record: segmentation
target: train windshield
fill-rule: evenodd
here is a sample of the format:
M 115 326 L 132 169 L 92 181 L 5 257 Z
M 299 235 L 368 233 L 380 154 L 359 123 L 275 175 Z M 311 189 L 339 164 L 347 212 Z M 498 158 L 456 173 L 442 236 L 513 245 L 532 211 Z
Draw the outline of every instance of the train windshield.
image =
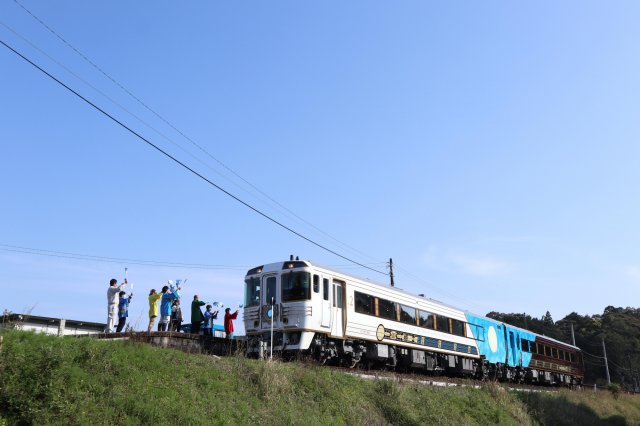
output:
M 282 290 L 282 302 L 289 301 L 306 300 L 310 299 L 311 294 L 310 287 L 310 273 L 306 272 L 291 272 L 282 274 L 281 278 Z
M 250 278 L 245 278 L 245 307 L 258 306 L 260 303 L 260 279 L 257 277 Z

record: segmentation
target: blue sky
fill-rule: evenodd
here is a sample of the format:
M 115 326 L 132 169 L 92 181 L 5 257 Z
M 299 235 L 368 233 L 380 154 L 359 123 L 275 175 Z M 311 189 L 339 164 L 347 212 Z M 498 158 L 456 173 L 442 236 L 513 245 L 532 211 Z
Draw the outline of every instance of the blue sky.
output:
M 1 38 L 143 135 L 226 189 L 303 234 L 355 260 L 381 270 L 390 256 L 395 260 L 397 286 L 482 314 L 494 310 L 542 315 L 549 309 L 556 320 L 571 312 L 599 314 L 606 305 L 635 306 L 640 295 L 639 163 L 640 61 L 638 2 L 454 3 L 312 2 L 52 2 L 19 0 L 26 7 L 124 87 L 229 168 L 308 223 L 279 208 L 188 141 L 95 69 L 13 2 L 0 3 Z M 132 321 L 144 323 L 148 289 L 160 287 L 167 279 L 189 278 L 184 294 L 233 305 L 241 302 L 245 269 L 297 255 L 384 283 L 387 277 L 354 266 L 290 234 L 179 168 L 2 47 L 0 54 L 0 192 L 3 202 L 0 230 L 0 309 L 104 322 L 106 286 L 110 277 L 122 278 L 125 266 L 135 287 Z M 121 262 L 111 263 L 18 253 L 8 245 L 105 257 L 218 265 L 217 269 L 153 267 Z

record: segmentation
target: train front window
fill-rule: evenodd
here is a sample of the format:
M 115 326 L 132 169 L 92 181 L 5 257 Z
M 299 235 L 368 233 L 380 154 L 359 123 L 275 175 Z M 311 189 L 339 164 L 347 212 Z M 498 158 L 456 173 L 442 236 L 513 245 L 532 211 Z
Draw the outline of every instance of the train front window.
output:
M 272 276 L 267 278 L 266 282 L 266 286 L 265 291 L 266 289 L 265 300 L 265 304 L 269 305 L 273 303 L 275 303 L 276 291 L 276 277 Z
M 260 282 L 260 278 L 255 277 L 245 279 L 245 307 L 258 306 L 260 303 L 260 289 L 261 291 Z
M 310 299 L 311 292 L 310 289 L 310 274 L 307 272 L 293 272 L 282 274 L 281 278 L 282 288 L 282 302 L 291 301 L 306 300 Z

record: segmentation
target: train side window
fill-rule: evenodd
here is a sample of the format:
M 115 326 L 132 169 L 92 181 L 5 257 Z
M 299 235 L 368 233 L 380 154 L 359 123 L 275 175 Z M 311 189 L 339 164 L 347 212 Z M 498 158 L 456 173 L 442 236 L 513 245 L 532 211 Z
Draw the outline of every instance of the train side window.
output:
M 373 315 L 375 314 L 374 297 L 366 294 L 355 291 L 354 293 L 355 305 L 355 311 L 362 314 Z
M 554 358 L 558 358 L 558 350 L 556 348 L 552 348 L 552 357 Z
M 333 302 L 333 306 L 337 308 L 342 308 L 343 306 L 343 298 L 342 289 L 344 285 L 338 285 L 334 284 Z
M 450 333 L 449 324 L 449 318 L 440 315 L 436 315 L 436 320 L 437 330 L 442 332 L 449 333 Z
M 416 310 L 415 308 L 403 305 L 399 305 L 400 307 L 400 322 L 402 322 L 406 324 L 415 325 L 416 325 Z
M 379 317 L 392 320 L 397 320 L 396 313 L 395 303 L 391 301 L 384 299 L 378 298 L 378 311 Z
M 551 348 L 548 346 L 544 345 L 544 352 L 546 356 L 551 357 Z
M 469 325 L 471 332 L 471 337 L 478 341 L 483 341 L 485 340 L 484 335 L 484 327 L 474 324 L 470 323 L 467 325 Z
M 529 352 L 528 341 L 526 339 L 522 338 L 521 339 L 521 343 L 522 351 L 525 352 Z
M 452 330 L 452 334 L 464 337 L 465 335 L 465 323 L 462 321 L 455 319 L 451 319 Z
M 323 278 L 323 299 L 326 301 L 330 300 L 329 299 L 329 281 L 327 278 Z
M 426 312 L 420 310 L 418 311 L 419 317 L 419 326 L 429 329 L 434 329 L 434 314 Z
M 570 362 L 574 363 L 576 362 L 575 358 L 575 354 L 573 353 L 568 354 L 570 355 Z
M 319 282 L 320 278 L 319 275 L 315 275 L 314 273 L 313 278 L 313 289 L 314 293 L 319 293 L 320 287 Z

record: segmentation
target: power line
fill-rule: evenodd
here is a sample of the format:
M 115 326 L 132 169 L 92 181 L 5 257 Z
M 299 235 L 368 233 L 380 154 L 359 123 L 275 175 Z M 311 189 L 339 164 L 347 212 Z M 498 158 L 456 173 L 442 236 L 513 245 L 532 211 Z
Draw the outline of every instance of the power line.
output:
M 205 154 L 246 184 L 263 196 L 298 220 L 342 246 L 371 260 L 378 261 L 378 260 L 359 250 L 339 240 L 298 215 L 288 208 L 270 196 L 258 187 L 237 173 L 174 125 L 168 120 L 148 105 L 117 80 L 110 75 L 52 28 L 17 0 L 13 1 L 40 24 L 66 45 L 80 56 L 84 60 L 141 105 Z M 173 143 L 169 138 L 156 131 L 162 136 Z
M 165 156 L 217 189 L 253 211 L 268 220 L 293 234 L 318 247 L 347 261 L 383 275 L 387 275 L 386 273 L 370 267 L 345 256 L 307 237 L 287 226 L 246 202 L 223 188 L 185 164 L 132 129 L 96 105 L 64 83 L 6 43 L 0 39 L 0 43 L 34 67 L 65 88 L 70 92 L 116 123 L 147 144 Z
M 426 285 L 436 292 L 441 294 L 452 300 L 455 300 L 461 303 L 469 304 L 473 304 L 474 302 L 459 295 L 456 295 L 447 291 L 443 289 L 439 286 L 436 286 L 432 283 L 428 282 L 422 278 L 412 273 L 408 270 L 404 268 L 398 266 L 394 263 L 395 268 L 397 273 L 399 271 L 400 273 L 412 278 L 416 282 L 421 284 Z
M 4 251 L 52 257 L 65 258 L 79 260 L 113 263 L 121 263 L 150 266 L 159 267 L 186 268 L 191 269 L 208 269 L 245 270 L 251 266 L 239 265 L 230 265 L 208 264 L 174 262 L 114 257 L 91 255 L 60 251 L 49 250 L 18 246 L 4 244 L 0 244 L 0 250 Z
M 591 354 L 588 352 L 587 352 L 583 349 L 580 350 L 584 353 L 584 354 L 594 358 L 600 359 L 604 359 L 604 357 L 603 356 L 599 356 Z
M 0 21 L 0 25 L 4 26 L 8 30 L 59 66 L 80 81 L 108 100 L 113 104 L 131 116 L 179 149 L 197 161 L 248 194 L 252 194 L 244 188 L 243 188 L 235 182 L 186 149 L 180 144 L 176 142 L 165 134 L 145 121 L 140 117 L 122 105 L 103 91 L 99 89 L 85 79 L 80 76 L 72 70 L 40 48 L 28 39 L 9 26 L 5 23 Z

